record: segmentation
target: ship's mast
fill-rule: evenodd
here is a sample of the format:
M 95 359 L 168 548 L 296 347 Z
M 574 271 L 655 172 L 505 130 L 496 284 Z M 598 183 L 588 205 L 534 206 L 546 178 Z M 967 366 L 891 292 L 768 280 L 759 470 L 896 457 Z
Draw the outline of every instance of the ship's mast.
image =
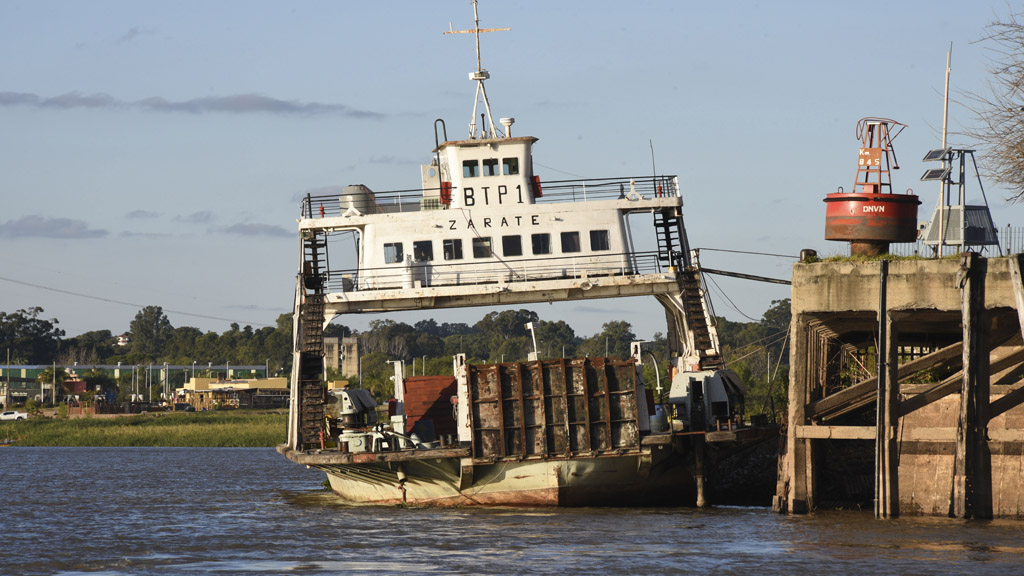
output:
M 490 77 L 488 71 L 482 68 L 480 53 L 480 32 L 507 31 L 511 28 L 498 28 L 480 29 L 479 22 L 477 0 L 472 0 L 475 25 L 473 29 L 457 30 L 450 29 L 443 34 L 473 33 L 475 37 L 477 66 L 476 71 L 470 73 L 469 78 L 477 82 L 472 118 L 469 127 L 469 139 L 478 139 L 476 122 L 478 106 L 482 98 L 486 113 L 486 121 L 490 132 L 485 131 L 480 137 L 485 138 L 489 137 L 493 138 L 497 136 L 485 88 L 484 81 Z

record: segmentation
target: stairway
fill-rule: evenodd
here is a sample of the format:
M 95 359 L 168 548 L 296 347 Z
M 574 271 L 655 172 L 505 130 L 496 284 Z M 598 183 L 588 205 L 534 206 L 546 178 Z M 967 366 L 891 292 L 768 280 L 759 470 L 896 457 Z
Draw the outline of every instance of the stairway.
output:
M 324 234 L 314 234 L 303 240 L 302 280 L 305 293 L 300 307 L 297 352 L 299 368 L 299 446 L 303 448 L 320 447 L 322 438 L 325 412 L 326 388 L 323 380 L 324 344 L 323 334 L 324 312 L 324 272 L 326 268 L 326 238 Z
M 658 261 L 669 267 L 679 269 L 687 265 L 685 257 L 690 253 L 682 223 L 682 217 L 678 208 L 661 210 L 654 213 L 654 220 L 658 249 Z
M 692 334 L 696 352 L 700 359 L 700 365 L 702 369 L 711 369 L 725 366 L 710 333 L 708 312 L 705 307 L 705 300 L 701 283 L 699 269 L 690 267 L 677 271 L 677 278 L 679 283 L 687 328 Z

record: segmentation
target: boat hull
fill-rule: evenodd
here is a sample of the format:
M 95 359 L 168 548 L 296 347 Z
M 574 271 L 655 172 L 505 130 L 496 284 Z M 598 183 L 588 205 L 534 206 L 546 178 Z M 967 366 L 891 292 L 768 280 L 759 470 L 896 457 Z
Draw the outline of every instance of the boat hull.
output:
M 589 457 L 573 457 L 524 460 L 509 459 L 487 462 L 453 456 L 438 458 L 430 454 L 416 455 L 400 460 L 365 462 L 331 463 L 315 454 L 299 457 L 285 453 L 289 458 L 325 472 L 332 491 L 348 502 L 363 504 L 402 504 L 422 506 L 512 506 L 545 507 L 675 505 L 692 504 L 697 493 L 692 464 L 687 463 L 683 453 L 670 446 L 647 446 L 638 451 Z

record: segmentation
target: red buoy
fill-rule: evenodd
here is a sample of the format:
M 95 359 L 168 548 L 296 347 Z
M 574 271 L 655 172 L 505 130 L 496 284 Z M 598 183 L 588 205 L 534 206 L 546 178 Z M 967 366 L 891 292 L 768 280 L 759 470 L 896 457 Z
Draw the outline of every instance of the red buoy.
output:
M 863 144 L 859 151 L 858 168 L 854 191 L 849 193 L 841 191 L 827 195 L 824 201 L 826 205 L 825 240 L 850 241 L 852 255 L 874 255 L 887 254 L 889 243 L 914 242 L 917 236 L 917 208 L 920 204 L 918 197 L 909 191 L 905 194 L 893 194 L 891 190 L 890 169 L 899 169 L 891 142 L 905 126 L 893 120 L 873 118 L 864 118 L 858 122 L 857 133 Z M 890 124 L 899 127 L 893 135 Z

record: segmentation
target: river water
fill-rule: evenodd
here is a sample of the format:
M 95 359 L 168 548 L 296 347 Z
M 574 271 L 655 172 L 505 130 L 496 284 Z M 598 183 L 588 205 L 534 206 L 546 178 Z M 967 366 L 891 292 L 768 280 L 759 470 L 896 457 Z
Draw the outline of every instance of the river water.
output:
M 441 574 L 698 574 L 787 575 L 894 574 L 1024 574 L 1024 523 L 918 518 L 878 521 L 868 512 L 827 512 L 795 517 L 776 515 L 764 508 L 662 509 L 429 509 L 345 506 L 321 488 L 323 474 L 291 463 L 271 449 L 113 448 L 0 448 L 0 575 L 42 575 Z

